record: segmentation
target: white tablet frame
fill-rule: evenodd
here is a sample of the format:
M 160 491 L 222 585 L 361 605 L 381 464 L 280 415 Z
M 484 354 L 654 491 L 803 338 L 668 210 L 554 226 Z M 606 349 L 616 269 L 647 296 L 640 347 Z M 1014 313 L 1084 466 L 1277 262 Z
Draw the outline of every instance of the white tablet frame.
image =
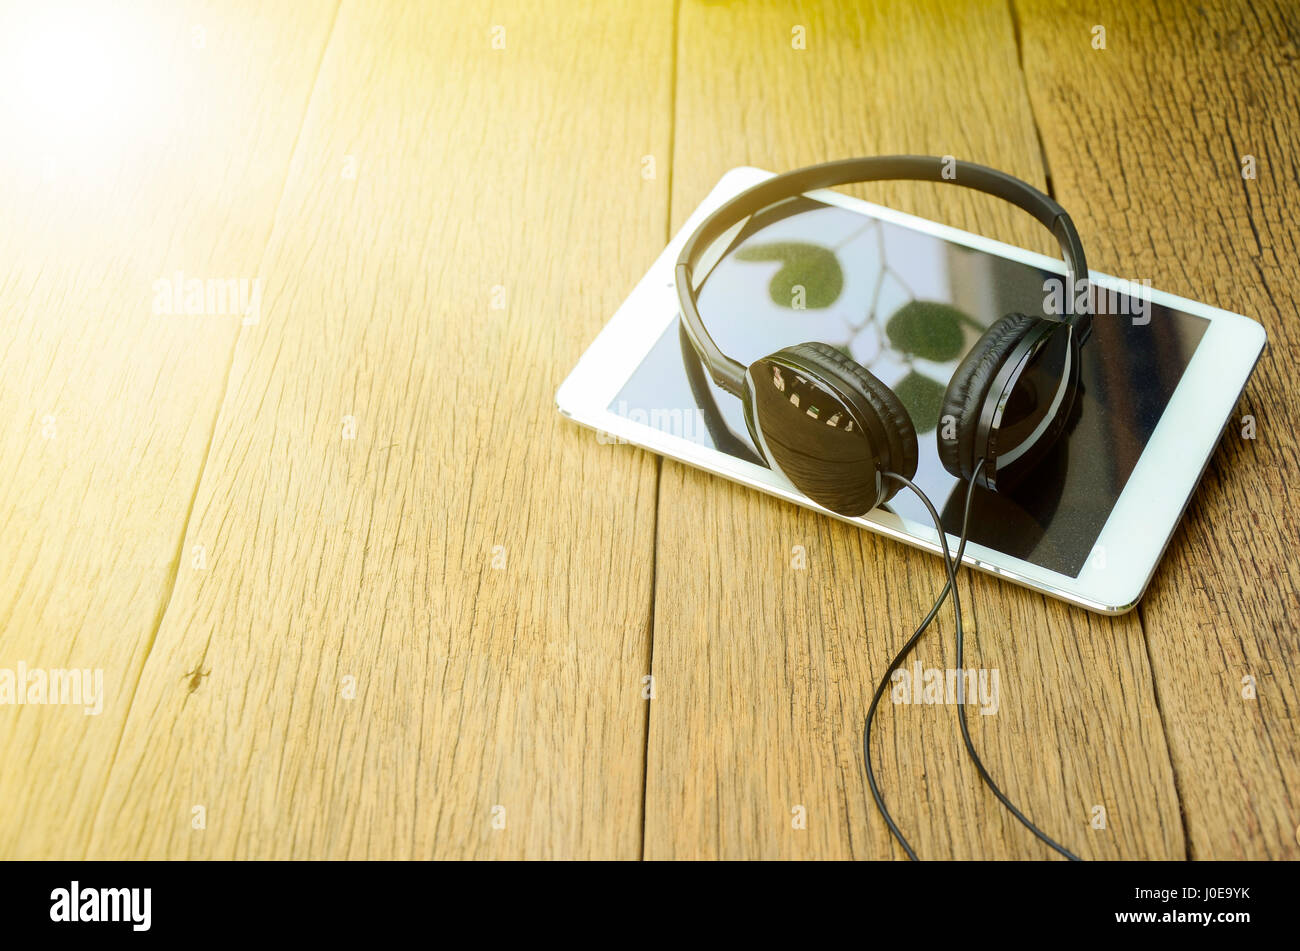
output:
M 1114 615 L 1130 611 L 1141 597 L 1212 454 L 1265 343 L 1264 327 L 1247 317 L 1092 271 L 1089 278 L 1099 287 L 1118 290 L 1207 320 L 1209 325 L 1077 578 L 1061 574 L 969 541 L 963 562 L 978 569 L 1095 612 Z M 560 412 L 576 422 L 661 454 L 936 554 L 941 551 L 935 528 L 879 509 L 855 519 L 838 516 L 806 498 L 773 471 L 616 414 L 609 408 L 620 390 L 679 313 L 673 269 L 682 244 L 705 216 L 732 196 L 774 174 L 754 167 L 740 167 L 727 172 L 688 220 L 589 347 L 555 395 Z M 1065 274 L 1063 261 L 828 190 L 817 190 L 809 197 L 1047 271 Z M 949 535 L 949 544 L 954 550 L 958 539 Z

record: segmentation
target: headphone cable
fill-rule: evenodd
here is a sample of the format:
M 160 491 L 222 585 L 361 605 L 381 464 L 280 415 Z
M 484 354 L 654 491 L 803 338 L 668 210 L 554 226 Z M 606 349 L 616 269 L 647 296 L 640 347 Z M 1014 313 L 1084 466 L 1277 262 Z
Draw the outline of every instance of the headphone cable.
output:
M 888 686 L 892 676 L 933 621 L 949 594 L 953 598 L 956 638 L 956 662 L 959 675 L 962 665 L 964 641 L 960 598 L 956 583 L 968 537 L 968 523 L 971 503 L 978 474 L 985 462 L 981 458 L 975 466 L 965 496 L 960 537 L 955 559 L 951 555 L 940 517 L 927 495 L 912 480 L 890 471 L 883 474 L 910 489 L 921 501 L 929 513 L 939 537 L 948 580 L 932 607 L 915 631 L 895 655 L 877 687 L 864 722 L 863 743 L 865 766 L 868 782 L 877 808 L 892 834 L 911 860 L 919 859 L 888 811 L 875 778 L 870 753 L 870 728 L 880 700 Z M 1079 857 L 1042 832 L 1002 793 L 981 761 L 970 735 L 964 709 L 965 702 L 958 703 L 957 716 L 965 748 L 981 779 L 1010 813 L 1039 839 L 1068 859 L 1079 862 Z

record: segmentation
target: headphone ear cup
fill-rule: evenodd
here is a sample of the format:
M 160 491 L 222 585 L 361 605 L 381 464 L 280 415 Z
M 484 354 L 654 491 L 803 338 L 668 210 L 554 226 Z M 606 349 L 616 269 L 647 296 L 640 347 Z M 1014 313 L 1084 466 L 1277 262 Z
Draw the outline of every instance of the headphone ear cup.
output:
M 915 429 L 897 397 L 873 375 L 840 352 L 822 343 L 803 343 L 755 361 L 746 371 L 748 394 L 747 420 L 766 459 L 807 497 L 837 514 L 859 516 L 888 500 L 900 486 L 894 481 L 881 478 L 886 470 L 913 477 L 917 452 Z
M 834 347 L 820 342 L 810 342 L 788 349 L 792 353 L 797 354 L 811 366 L 824 373 L 839 377 L 849 390 L 858 394 L 884 431 L 887 453 L 880 458 L 881 468 L 904 476 L 909 479 L 914 477 L 918 462 L 918 446 L 915 428 L 905 408 L 894 392 L 867 369 Z M 899 489 L 898 483 L 890 483 L 886 492 L 886 499 Z
M 815 365 L 830 372 L 837 372 L 859 392 L 885 430 L 889 453 L 887 458 L 882 460 L 882 467 L 911 479 L 915 476 L 918 463 L 918 445 L 915 427 L 906 409 L 893 391 L 867 369 L 834 347 L 820 342 L 809 342 L 792 349 L 812 360 Z M 887 492 L 891 496 L 899 487 L 895 482 Z
M 1001 318 L 984 333 L 959 364 L 946 389 L 936 437 L 939 459 L 949 473 L 960 479 L 968 479 L 972 476 L 976 460 L 974 456 L 977 432 L 982 410 L 995 376 L 1013 349 L 1042 318 L 1011 312 Z M 953 438 L 945 438 L 944 433 L 949 427 L 945 420 L 950 417 L 954 418 Z

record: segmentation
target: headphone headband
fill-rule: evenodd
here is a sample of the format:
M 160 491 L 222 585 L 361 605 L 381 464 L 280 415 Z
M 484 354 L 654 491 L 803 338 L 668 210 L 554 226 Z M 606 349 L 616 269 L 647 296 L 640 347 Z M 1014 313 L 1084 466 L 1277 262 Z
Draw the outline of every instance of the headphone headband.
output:
M 684 244 L 676 266 L 676 282 L 684 328 L 715 383 L 735 396 L 743 395 L 745 366 L 722 352 L 704 326 L 698 311 L 692 275 L 701 254 L 730 228 L 768 206 L 813 190 L 860 182 L 888 180 L 911 180 L 950 183 L 994 195 L 1030 213 L 1051 231 L 1060 245 L 1067 269 L 1066 315 L 1081 344 L 1091 334 L 1091 315 L 1073 312 L 1074 291 L 1078 280 L 1088 281 L 1088 270 L 1082 243 L 1069 215 L 1053 198 L 1014 176 L 975 163 L 929 156 L 899 155 L 846 159 L 810 166 L 774 176 L 741 192 L 709 215 Z

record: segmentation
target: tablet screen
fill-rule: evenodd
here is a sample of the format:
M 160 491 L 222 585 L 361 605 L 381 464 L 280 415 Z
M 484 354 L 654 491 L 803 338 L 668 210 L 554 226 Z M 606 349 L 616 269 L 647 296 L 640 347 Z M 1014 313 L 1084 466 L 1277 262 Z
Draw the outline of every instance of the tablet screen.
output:
M 801 197 L 773 207 L 749 220 L 705 279 L 698 296 L 702 319 L 723 351 L 746 364 L 797 342 L 820 341 L 841 349 L 889 385 L 907 408 L 919 436 L 919 462 L 915 481 L 940 509 L 946 531 L 960 533 L 963 488 L 940 464 L 935 443 L 943 395 L 956 365 L 987 327 L 1008 312 L 1047 313 L 1045 283 L 1061 276 L 856 211 Z M 1209 321 L 1122 293 L 1102 292 L 1091 338 L 1083 349 L 1079 392 L 1066 433 L 1039 467 L 1013 493 L 975 490 L 970 521 L 971 541 L 1061 574 L 1077 578 L 1205 331 Z M 685 343 L 674 320 L 630 376 L 608 408 L 613 413 L 762 465 L 744 421 L 740 400 L 713 386 Z M 914 524 L 930 525 L 929 515 L 912 493 L 899 492 L 886 507 Z

